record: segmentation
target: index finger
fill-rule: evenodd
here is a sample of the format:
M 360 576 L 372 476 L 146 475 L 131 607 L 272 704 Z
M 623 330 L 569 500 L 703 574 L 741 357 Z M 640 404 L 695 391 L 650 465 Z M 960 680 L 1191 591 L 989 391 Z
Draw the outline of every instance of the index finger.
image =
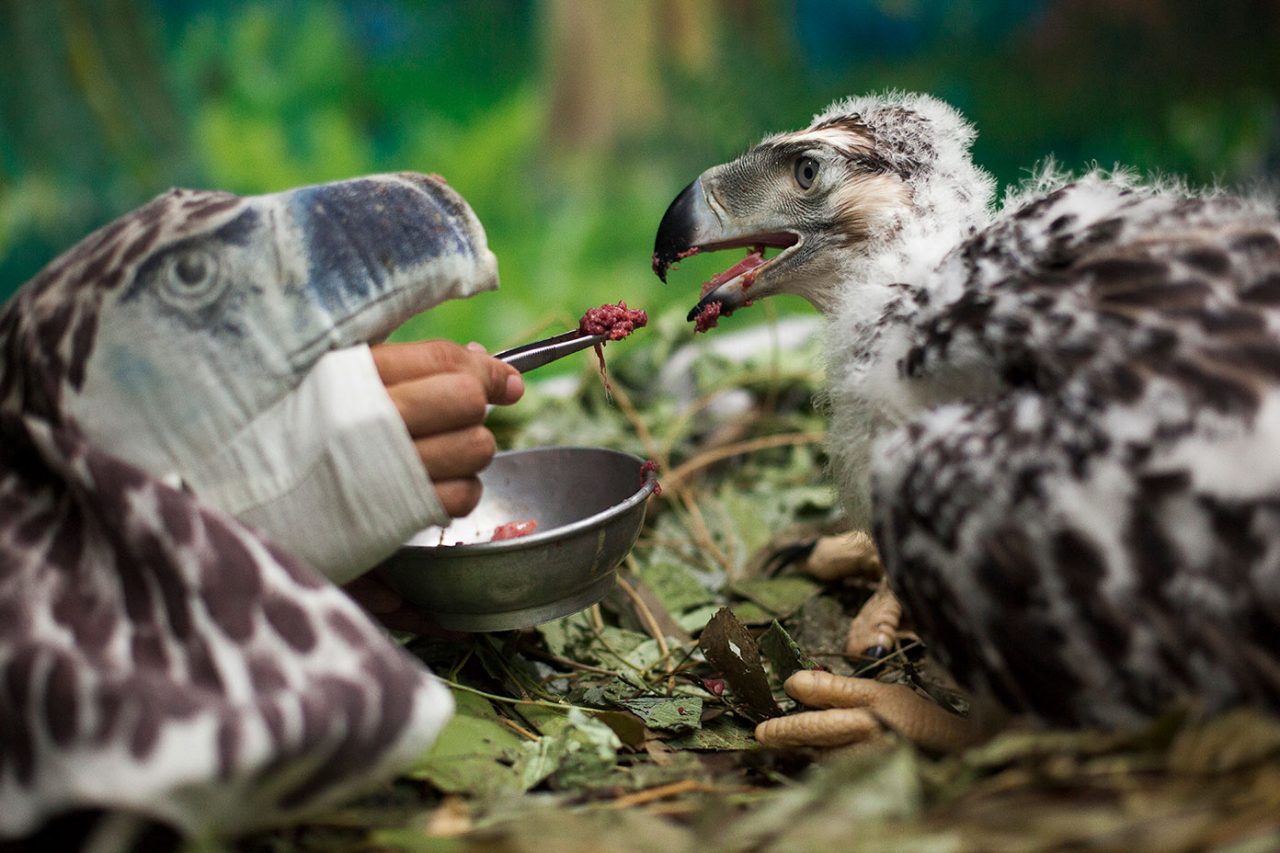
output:
M 482 383 L 489 402 L 499 404 L 514 403 L 524 392 L 523 380 L 514 368 L 488 355 L 479 347 L 463 347 L 451 341 L 435 340 L 409 343 L 384 344 L 370 347 L 382 383 L 388 387 L 434 375 L 460 372 L 469 373 Z

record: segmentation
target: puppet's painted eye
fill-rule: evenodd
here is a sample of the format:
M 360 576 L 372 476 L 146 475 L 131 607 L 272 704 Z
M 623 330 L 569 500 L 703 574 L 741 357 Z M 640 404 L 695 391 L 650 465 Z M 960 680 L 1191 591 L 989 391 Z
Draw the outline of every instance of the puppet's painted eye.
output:
M 179 307 L 188 308 L 200 308 L 214 301 L 222 291 L 222 283 L 217 258 L 204 248 L 189 247 L 174 252 L 167 257 L 162 265 L 160 282 L 164 297 Z

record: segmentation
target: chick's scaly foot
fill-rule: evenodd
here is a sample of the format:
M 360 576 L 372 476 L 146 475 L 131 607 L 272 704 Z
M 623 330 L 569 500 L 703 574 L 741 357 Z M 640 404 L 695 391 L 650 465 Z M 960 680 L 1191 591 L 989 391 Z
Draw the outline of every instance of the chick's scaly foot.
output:
M 831 581 L 844 578 L 862 578 L 871 580 L 882 577 L 883 571 L 875 544 L 867 533 L 855 530 L 841 534 L 819 537 L 808 550 L 807 554 L 796 568 L 820 581 Z
M 756 739 L 766 747 L 835 747 L 860 742 L 887 730 L 893 731 L 923 748 L 935 751 L 953 751 L 976 743 L 981 738 L 978 727 L 966 719 L 950 713 L 906 686 L 843 676 L 821 671 L 806 670 L 795 673 L 784 684 L 785 691 L 797 701 L 816 709 L 763 721 L 755 730 Z
M 903 639 L 919 640 L 913 633 L 899 631 L 902 617 L 902 605 L 889 587 L 886 579 L 882 577 L 875 591 L 851 622 L 846 639 L 844 655 L 851 658 L 880 659 L 887 656 L 898 647 L 899 641 Z
M 886 657 L 897 648 L 899 638 L 918 640 L 913 634 L 902 634 L 899 630 L 903 609 L 888 585 L 874 541 L 864 531 L 852 531 L 844 534 L 820 537 L 813 545 L 809 554 L 799 566 L 800 570 L 822 581 L 854 577 L 878 581 L 878 587 L 849 626 L 844 653 L 847 657 L 877 660 Z

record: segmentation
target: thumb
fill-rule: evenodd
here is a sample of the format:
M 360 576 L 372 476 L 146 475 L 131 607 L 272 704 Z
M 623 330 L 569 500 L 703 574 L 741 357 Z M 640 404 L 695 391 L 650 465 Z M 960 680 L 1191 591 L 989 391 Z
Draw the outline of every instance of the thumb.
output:
M 515 368 L 496 358 L 490 358 L 488 363 L 489 377 L 488 385 L 490 402 L 500 405 L 509 405 L 518 401 L 524 395 L 525 387 L 522 376 Z

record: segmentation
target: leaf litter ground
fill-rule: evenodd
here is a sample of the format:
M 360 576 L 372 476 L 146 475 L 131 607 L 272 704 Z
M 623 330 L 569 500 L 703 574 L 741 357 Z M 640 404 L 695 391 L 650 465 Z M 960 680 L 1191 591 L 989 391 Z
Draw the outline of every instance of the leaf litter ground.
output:
M 817 352 L 767 350 L 736 363 L 702 352 L 682 377 L 662 374 L 676 348 L 687 345 L 687 328 L 675 314 L 657 318 L 646 337 L 610 352 L 614 400 L 607 401 L 591 365 L 585 365 L 567 397 L 531 388 L 527 400 L 492 424 L 507 447 L 571 443 L 614 447 L 658 460 L 663 496 L 651 499 L 645 531 L 621 570 L 620 587 L 592 609 L 525 631 L 447 638 L 405 637 L 406 646 L 451 685 L 458 711 L 430 752 L 400 780 L 306 825 L 249 839 L 238 846 L 246 851 L 623 850 L 1022 850 L 1067 848 L 1260 851 L 1280 848 L 1280 721 L 1244 710 L 1207 723 L 1176 714 L 1141 730 L 1117 733 L 1044 731 L 1013 726 L 986 744 L 953 756 L 927 756 L 891 735 L 834 753 L 761 749 L 751 737 L 755 722 L 796 708 L 779 686 L 789 673 L 814 666 L 909 684 L 950 707 L 964 711 L 964 701 L 916 645 L 862 670 L 841 655 L 850 619 L 875 586 L 869 579 L 820 584 L 779 564 L 788 547 L 842 528 L 830 489 L 824 484 L 823 421 L 812 402 L 820 383 Z

